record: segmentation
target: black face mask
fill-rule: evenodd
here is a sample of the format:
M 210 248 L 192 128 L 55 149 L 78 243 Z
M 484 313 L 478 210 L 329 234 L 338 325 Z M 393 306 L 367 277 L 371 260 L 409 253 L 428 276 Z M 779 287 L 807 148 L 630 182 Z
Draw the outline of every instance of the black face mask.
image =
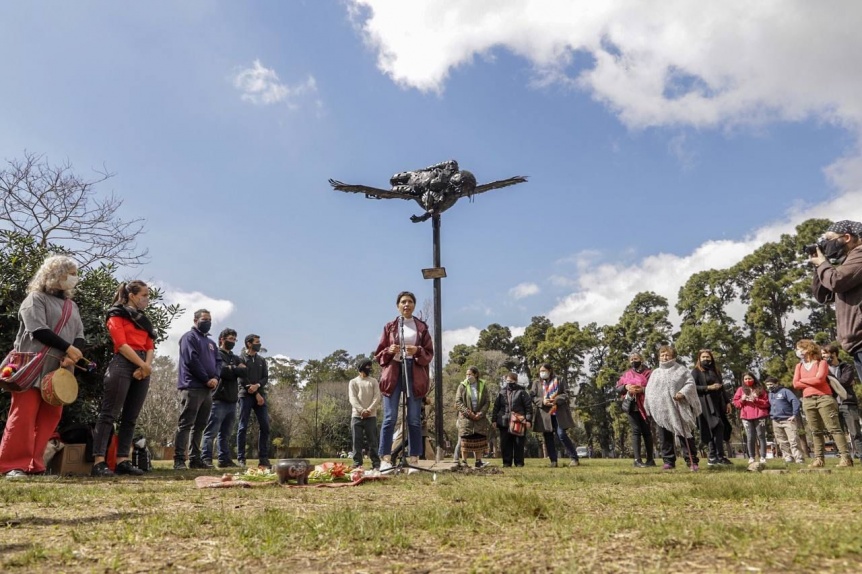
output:
M 262 346 L 259 342 L 258 344 L 253 344 L 251 345 L 251 349 L 256 352 L 259 352 Z
M 235 342 L 229 341 L 224 341 L 223 344 L 224 349 L 228 350 L 228 351 L 232 350 L 235 346 Z
M 709 360 L 705 360 L 707 361 L 701 361 L 701 366 L 705 369 L 711 369 L 713 365 L 713 361 Z
M 197 328 L 201 333 L 206 334 L 210 331 L 212 325 L 212 321 L 203 321 L 203 320 L 198 322 L 197 327 Z
M 838 259 L 843 256 L 846 245 L 841 238 L 836 238 L 824 241 L 820 243 L 820 248 L 826 258 L 831 259 Z
M 631 367 L 636 370 L 641 368 L 640 367 L 642 366 L 642 362 L 640 361 L 632 361 L 631 363 Z

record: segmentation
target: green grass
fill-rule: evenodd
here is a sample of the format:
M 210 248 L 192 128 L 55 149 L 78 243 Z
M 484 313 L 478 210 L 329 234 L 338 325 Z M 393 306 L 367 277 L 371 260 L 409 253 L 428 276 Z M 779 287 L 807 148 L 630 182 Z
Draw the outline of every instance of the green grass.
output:
M 156 471 L 141 479 L 96 480 L 43 478 L 22 482 L 0 481 L 0 570 L 5 572 L 252 571 L 283 564 L 286 571 L 503 572 L 617 572 L 862 571 L 861 468 L 822 473 L 752 474 L 741 463 L 729 469 L 705 469 L 698 473 L 631 468 L 630 461 L 587 460 L 578 468 L 548 469 L 544 461 L 529 460 L 526 468 L 479 476 L 445 473 L 393 477 L 390 481 L 336 489 L 289 489 L 273 486 L 245 489 L 196 490 L 192 478 L 205 472 Z M 783 468 L 782 462 L 771 462 L 770 468 Z

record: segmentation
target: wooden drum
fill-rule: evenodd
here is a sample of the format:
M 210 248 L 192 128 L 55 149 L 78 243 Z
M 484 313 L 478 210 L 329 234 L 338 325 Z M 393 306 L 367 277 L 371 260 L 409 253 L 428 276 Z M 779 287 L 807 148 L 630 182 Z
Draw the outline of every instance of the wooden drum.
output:
M 63 406 L 71 404 L 77 399 L 78 391 L 78 386 L 77 381 L 72 373 L 68 369 L 60 368 L 44 376 L 41 382 L 41 393 L 44 401 L 54 406 Z

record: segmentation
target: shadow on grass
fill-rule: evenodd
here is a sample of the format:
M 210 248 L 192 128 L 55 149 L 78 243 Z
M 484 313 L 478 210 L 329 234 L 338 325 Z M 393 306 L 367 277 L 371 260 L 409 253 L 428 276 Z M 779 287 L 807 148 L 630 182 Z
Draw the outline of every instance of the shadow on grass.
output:
M 17 552 L 31 549 L 33 545 L 30 543 L 20 543 L 16 544 L 0 544 L 0 555 L 7 553 Z
M 29 526 L 33 527 L 52 526 L 78 526 L 93 523 L 97 523 L 101 524 L 111 522 L 130 519 L 141 516 L 141 513 L 124 512 L 105 515 L 104 514 L 85 517 L 64 518 L 38 517 L 28 517 L 9 519 L 0 519 L 0 527 L 13 528 Z M 5 551 L 9 551 L 9 547 L 0 547 L 0 552 Z

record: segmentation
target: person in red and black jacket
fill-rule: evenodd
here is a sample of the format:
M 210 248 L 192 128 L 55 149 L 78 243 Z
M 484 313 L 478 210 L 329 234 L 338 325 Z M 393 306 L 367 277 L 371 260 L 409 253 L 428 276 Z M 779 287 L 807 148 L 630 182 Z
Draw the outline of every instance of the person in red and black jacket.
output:
M 100 412 L 94 432 L 93 444 L 94 464 L 91 471 L 92 476 L 104 477 L 116 474 L 141 475 L 144 471 L 133 466 L 128 456 L 131 449 L 135 426 L 148 392 L 154 352 L 155 333 L 151 322 L 143 312 L 149 306 L 149 290 L 147 284 L 139 280 L 120 284 L 111 307 L 107 311 L 106 324 L 113 343 L 114 355 L 109 364 L 104 379 L 104 393 Z M 117 451 L 117 464 L 113 472 L 105 462 L 105 455 L 115 422 L 120 417 Z
M 380 470 L 385 471 L 392 468 L 391 451 L 401 392 L 408 392 L 407 416 L 409 454 L 409 464 L 416 464 L 422 451 L 421 411 L 423 400 L 429 389 L 429 367 L 434 351 L 430 333 L 426 324 L 412 315 L 416 304 L 415 294 L 405 291 L 398 294 L 396 303 L 400 316 L 385 325 L 374 355 L 382 369 L 379 385 L 383 397 L 384 413 L 378 452 L 382 460 Z M 402 366 L 402 344 L 406 363 Z M 401 342 L 401 330 L 405 338 Z M 404 380 L 405 370 L 408 381 Z

